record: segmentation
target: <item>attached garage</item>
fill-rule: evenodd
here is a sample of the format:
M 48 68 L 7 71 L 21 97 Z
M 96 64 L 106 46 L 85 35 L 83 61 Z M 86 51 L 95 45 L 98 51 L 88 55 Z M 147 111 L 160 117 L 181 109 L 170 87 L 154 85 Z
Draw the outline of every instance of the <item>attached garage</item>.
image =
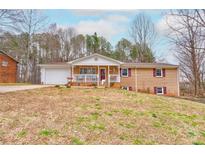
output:
M 68 65 L 68 64 L 64 64 L 59 65 L 48 65 L 50 66 L 45 65 L 41 65 L 41 83 L 44 84 L 58 84 L 56 85 L 62 84 L 66 84 L 68 82 L 67 78 L 71 76 L 71 71 L 69 66 Z

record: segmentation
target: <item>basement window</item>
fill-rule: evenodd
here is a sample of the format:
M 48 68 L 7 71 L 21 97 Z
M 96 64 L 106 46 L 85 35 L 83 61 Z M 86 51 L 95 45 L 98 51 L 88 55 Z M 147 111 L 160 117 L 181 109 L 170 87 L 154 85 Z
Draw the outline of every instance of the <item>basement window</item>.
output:
M 125 90 L 129 90 L 129 87 L 127 86 L 123 86 L 122 89 Z
M 7 67 L 8 65 L 8 61 L 2 61 L 2 65 L 3 67 Z
M 162 87 L 157 87 L 156 90 L 156 94 L 164 94 L 164 92 Z

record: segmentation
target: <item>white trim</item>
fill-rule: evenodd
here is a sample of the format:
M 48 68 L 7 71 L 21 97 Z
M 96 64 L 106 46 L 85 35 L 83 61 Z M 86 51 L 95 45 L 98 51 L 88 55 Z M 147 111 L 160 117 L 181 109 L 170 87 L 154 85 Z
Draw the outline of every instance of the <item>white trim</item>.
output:
M 121 77 L 127 77 L 129 76 L 129 69 L 127 68 L 121 68 L 121 73 Z M 125 76 L 125 74 L 124 76 L 122 72 L 124 71 L 122 71 L 123 69 L 127 69 L 127 75 Z
M 159 95 L 164 95 L 164 87 L 156 87 L 156 94 Z M 157 88 L 161 88 L 162 89 L 162 93 L 159 93 L 157 92 Z
M 67 64 L 63 65 L 59 65 L 55 64 L 56 65 L 50 64 L 40 64 L 37 66 L 40 66 L 42 68 L 70 68 L 71 66 Z
M 99 73 L 100 75 L 99 64 L 98 67 L 98 82 L 97 83 L 99 87 L 100 82 L 100 78 Z
M 121 75 L 120 66 L 118 66 L 118 72 L 119 78 L 119 82 L 121 82 Z

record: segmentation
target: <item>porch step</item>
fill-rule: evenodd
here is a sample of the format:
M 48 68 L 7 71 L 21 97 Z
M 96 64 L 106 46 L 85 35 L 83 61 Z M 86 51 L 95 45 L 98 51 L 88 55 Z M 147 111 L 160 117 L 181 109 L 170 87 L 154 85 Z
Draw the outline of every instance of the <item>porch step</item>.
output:
M 97 86 L 97 88 L 101 89 L 105 88 L 105 86 Z
M 121 86 L 121 84 L 119 83 L 112 83 L 111 82 L 110 87 L 115 88 L 120 88 Z

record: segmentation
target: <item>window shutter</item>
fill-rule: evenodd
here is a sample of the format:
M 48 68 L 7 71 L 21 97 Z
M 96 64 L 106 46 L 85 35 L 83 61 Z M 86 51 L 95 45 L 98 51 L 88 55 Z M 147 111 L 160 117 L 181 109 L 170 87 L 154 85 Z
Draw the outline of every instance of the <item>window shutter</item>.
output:
M 129 90 L 130 91 L 132 91 L 132 87 L 130 85 Z
M 167 94 L 167 88 L 165 87 L 163 87 L 164 94 Z
M 164 78 L 166 74 L 165 69 L 162 69 L 163 75 Z
M 156 70 L 157 69 L 153 68 L 153 77 L 157 76 L 156 75 Z
M 131 77 L 131 68 L 128 68 L 128 76 Z
M 156 88 L 157 89 L 158 88 L 154 87 L 154 94 L 158 93 L 157 92 Z
M 121 76 L 121 67 L 120 69 L 120 78 Z

